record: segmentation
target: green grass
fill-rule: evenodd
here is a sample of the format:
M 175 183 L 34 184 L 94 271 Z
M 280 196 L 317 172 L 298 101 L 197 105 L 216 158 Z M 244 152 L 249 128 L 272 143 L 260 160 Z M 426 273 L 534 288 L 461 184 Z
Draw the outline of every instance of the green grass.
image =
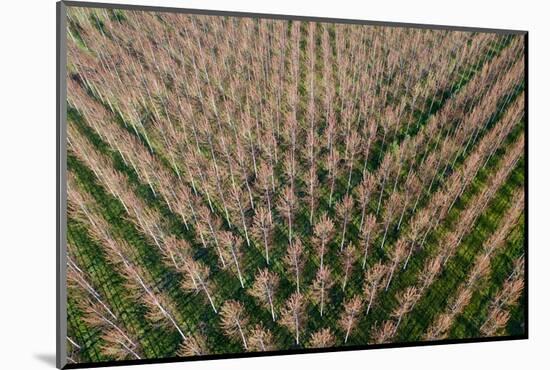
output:
M 479 329 L 485 321 L 487 317 L 490 302 L 513 270 L 513 261 L 525 253 L 524 227 L 524 223 L 522 219 L 519 224 L 512 232 L 507 239 L 505 247 L 492 259 L 490 276 L 483 283 L 474 293 L 470 302 L 464 310 L 462 314 L 456 319 L 449 336 L 451 338 L 475 338 L 481 336 Z M 523 308 L 524 303 L 522 298 L 518 305 L 514 308 L 512 316 L 507 329 L 507 334 L 512 335 L 521 335 L 524 333 Z
M 475 261 L 476 256 L 482 251 L 483 244 L 498 227 L 508 207 L 513 200 L 514 191 L 521 188 L 524 180 L 523 175 L 525 171 L 521 163 L 514 171 L 508 181 L 499 191 L 488 208 L 478 219 L 471 233 L 463 240 L 456 253 L 448 262 L 443 272 L 434 282 L 416 305 L 413 311 L 404 320 L 399 329 L 398 336 L 401 341 L 410 341 L 421 340 L 423 335 L 438 313 L 444 311 L 449 301 L 453 297 L 459 286 L 466 278 Z

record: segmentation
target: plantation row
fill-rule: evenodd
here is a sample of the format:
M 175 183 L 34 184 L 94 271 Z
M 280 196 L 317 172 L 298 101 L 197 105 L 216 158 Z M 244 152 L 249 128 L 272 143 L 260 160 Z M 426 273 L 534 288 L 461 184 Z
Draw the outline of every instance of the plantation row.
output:
M 503 335 L 510 320 L 510 310 L 521 303 L 523 288 L 522 225 L 524 205 L 523 40 L 518 36 L 271 20 L 70 8 L 68 15 L 68 204 L 69 360 L 74 362 L 204 355 L 308 347 L 321 347 Z M 473 330 L 460 329 L 474 306 L 487 302 Z

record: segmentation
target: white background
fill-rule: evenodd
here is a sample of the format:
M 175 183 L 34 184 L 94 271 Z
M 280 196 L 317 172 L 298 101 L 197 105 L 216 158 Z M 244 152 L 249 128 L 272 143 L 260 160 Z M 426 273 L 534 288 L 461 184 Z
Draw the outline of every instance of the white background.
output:
M 12 0 L 2 2 L 0 26 L 0 72 L 0 275 L 0 369 L 29 369 L 54 368 L 55 359 L 55 195 L 55 0 Z M 529 30 L 529 89 L 529 180 L 530 340 L 522 341 L 379 350 L 309 355 L 302 355 L 142 366 L 138 369 L 261 369 L 300 368 L 337 369 L 345 366 L 355 368 L 459 369 L 496 368 L 501 369 L 548 368 L 549 332 L 549 245 L 546 238 L 549 203 L 549 124 L 547 118 L 550 105 L 548 10 L 543 7 L 544 1 L 472 1 L 468 0 L 438 1 L 353 1 L 339 0 L 330 2 L 293 0 L 254 1 L 250 0 L 201 1 L 135 0 L 137 4 L 359 19 Z

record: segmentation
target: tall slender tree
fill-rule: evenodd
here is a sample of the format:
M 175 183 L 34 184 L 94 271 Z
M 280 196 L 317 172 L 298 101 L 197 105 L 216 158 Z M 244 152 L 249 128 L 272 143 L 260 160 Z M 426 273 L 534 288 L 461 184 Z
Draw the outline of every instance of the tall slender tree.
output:
M 271 248 L 272 240 L 273 238 L 274 226 L 271 215 L 268 209 L 261 207 L 257 207 L 253 222 L 252 230 L 252 234 L 256 239 L 261 241 L 264 245 L 265 256 L 266 262 L 269 266 L 270 261 L 269 256 L 269 251 Z
M 248 346 L 245 333 L 248 323 L 248 319 L 243 304 L 234 300 L 230 300 L 223 303 L 220 313 L 221 319 L 221 325 L 226 335 L 231 338 L 240 339 L 245 350 L 248 350 Z
M 347 343 L 350 334 L 357 324 L 357 320 L 363 304 L 361 297 L 359 295 L 355 295 L 349 300 L 344 303 L 344 310 L 341 315 L 339 322 L 340 326 L 345 333 L 344 343 Z
M 281 311 L 281 324 L 288 328 L 295 336 L 295 343 L 300 345 L 300 333 L 304 330 L 305 326 L 305 321 L 306 317 L 305 312 L 305 301 L 303 296 L 299 293 L 295 291 L 287 300 L 284 306 Z
M 348 195 L 345 195 L 341 202 L 336 205 L 336 212 L 340 219 L 342 227 L 342 233 L 340 245 L 340 250 L 343 250 L 346 238 L 346 234 L 347 228 L 351 218 L 352 212 L 354 205 L 354 201 L 352 197 Z
M 320 267 L 322 268 L 324 265 L 324 256 L 327 250 L 327 246 L 331 239 L 333 235 L 334 225 L 331 219 L 329 218 L 327 213 L 325 211 L 321 217 L 314 227 L 314 237 L 315 235 L 314 243 L 315 243 L 320 261 Z
M 364 225 L 364 222 L 369 203 L 370 203 L 374 189 L 376 185 L 376 180 L 374 176 L 370 173 L 366 173 L 361 182 L 357 188 L 357 194 L 358 202 L 361 207 L 361 219 L 359 229 L 362 230 Z
M 361 231 L 360 237 L 361 241 L 361 245 L 363 249 L 363 255 L 362 268 L 365 269 L 368 256 L 369 248 L 372 240 L 374 239 L 377 232 L 377 228 L 378 224 L 377 225 L 376 219 L 374 215 L 368 215 L 366 218 Z
M 309 347 L 314 348 L 326 348 L 333 347 L 336 341 L 333 333 L 330 328 L 324 328 L 315 332 L 311 335 L 309 343 Z
M 286 221 L 288 230 L 288 236 L 289 244 L 292 244 L 293 234 L 293 220 L 295 215 L 296 203 L 295 195 L 292 186 L 287 186 L 279 197 L 278 205 L 277 208 Z
M 272 318 L 274 322 L 276 317 L 275 313 L 274 304 L 275 297 L 279 283 L 279 277 L 275 272 L 271 272 L 267 269 L 263 269 L 258 271 L 255 277 L 254 283 L 252 287 L 249 291 L 251 295 L 257 298 L 264 306 L 270 310 Z
M 250 332 L 248 341 L 249 345 L 248 351 L 272 351 L 276 349 L 271 331 L 269 329 L 265 329 L 262 325 L 257 324 Z
M 300 277 L 305 264 L 305 260 L 303 256 L 304 249 L 301 240 L 297 238 L 288 246 L 286 254 L 284 258 L 284 262 L 289 271 L 294 275 L 296 285 L 296 289 L 297 293 L 300 293 Z
M 368 269 L 365 275 L 363 292 L 366 299 L 368 303 L 366 312 L 367 316 L 373 304 L 380 289 L 384 284 L 384 280 L 386 276 L 387 272 L 387 268 L 381 262 L 377 262 L 377 263 Z
M 402 261 L 405 257 L 406 253 L 406 242 L 402 240 L 399 240 L 394 247 L 391 253 L 391 266 L 389 272 L 389 276 L 387 280 L 385 289 L 387 292 L 395 271 L 397 267 Z
M 311 295 L 312 299 L 315 304 L 319 305 L 319 310 L 321 318 L 324 312 L 324 308 L 326 304 L 330 301 L 329 292 L 334 283 L 331 276 L 331 272 L 329 268 L 325 266 L 326 267 L 320 267 L 316 274 L 315 280 L 313 281 Z
M 227 263 L 227 268 L 234 268 L 237 274 L 242 288 L 244 288 L 244 282 L 242 273 L 241 268 L 243 255 L 242 248 L 242 238 L 233 234 L 232 232 L 228 231 L 221 231 L 220 234 L 220 241 L 222 248 L 222 252 Z
M 347 247 L 342 250 L 341 255 L 341 260 L 342 270 L 344 275 L 342 279 L 342 290 L 346 291 L 345 290 L 350 275 L 353 269 L 353 265 L 357 259 L 357 255 L 355 246 L 350 242 Z
M 180 346 L 176 354 L 181 357 L 196 356 L 201 356 L 206 355 L 209 353 L 206 341 L 206 339 L 203 335 L 199 334 L 195 334 L 187 338 L 187 340 L 183 341 Z

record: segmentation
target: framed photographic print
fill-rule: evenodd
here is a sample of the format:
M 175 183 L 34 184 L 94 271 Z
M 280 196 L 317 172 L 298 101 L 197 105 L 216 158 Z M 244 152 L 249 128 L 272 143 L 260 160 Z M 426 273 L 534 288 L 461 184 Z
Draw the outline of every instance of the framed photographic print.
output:
M 69 368 L 488 341 L 527 338 L 527 32 L 203 10 L 71 2 L 58 2 L 58 307 L 57 366 Z

